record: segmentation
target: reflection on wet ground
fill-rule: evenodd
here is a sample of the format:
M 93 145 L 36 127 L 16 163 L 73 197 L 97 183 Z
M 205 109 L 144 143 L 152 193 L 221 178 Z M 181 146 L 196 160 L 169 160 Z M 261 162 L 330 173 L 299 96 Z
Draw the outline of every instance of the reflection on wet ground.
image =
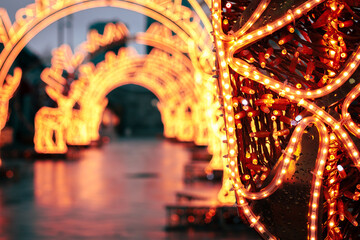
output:
M 82 151 L 80 159 L 67 161 L 57 160 L 41 160 L 33 162 L 22 160 L 4 160 L 4 164 L 11 161 L 11 164 L 17 164 L 23 169 L 19 180 L 0 184 L 0 240 L 15 239 L 143 239 L 242 239 L 246 240 L 259 239 L 253 232 L 233 233 L 197 231 L 173 232 L 164 231 L 166 220 L 165 205 L 175 203 L 175 192 L 190 187 L 183 184 L 184 165 L 189 161 L 190 156 L 186 149 L 181 145 L 153 139 L 129 139 L 111 143 L 99 149 L 87 149 Z M 203 186 L 209 190 L 210 186 Z

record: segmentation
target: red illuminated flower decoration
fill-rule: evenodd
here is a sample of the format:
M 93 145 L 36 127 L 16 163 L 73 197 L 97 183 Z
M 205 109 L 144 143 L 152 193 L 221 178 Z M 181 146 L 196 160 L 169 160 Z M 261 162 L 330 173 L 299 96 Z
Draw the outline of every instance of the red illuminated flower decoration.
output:
M 227 156 L 229 164 L 225 171 L 230 171 L 238 203 L 249 222 L 265 239 L 319 239 L 327 237 L 331 239 L 356 239 L 358 235 L 356 218 L 360 209 L 357 201 L 360 195 L 358 187 L 360 159 L 358 150 L 360 133 L 359 122 L 352 118 L 359 116 L 358 98 L 360 91 L 358 66 L 360 62 L 359 33 L 360 12 L 356 1 L 321 0 L 285 2 L 263 0 L 250 2 L 244 1 L 231 2 L 231 10 L 225 5 L 230 1 L 220 1 L 214 0 L 212 10 L 215 44 L 217 52 L 219 82 L 222 92 L 229 152 Z

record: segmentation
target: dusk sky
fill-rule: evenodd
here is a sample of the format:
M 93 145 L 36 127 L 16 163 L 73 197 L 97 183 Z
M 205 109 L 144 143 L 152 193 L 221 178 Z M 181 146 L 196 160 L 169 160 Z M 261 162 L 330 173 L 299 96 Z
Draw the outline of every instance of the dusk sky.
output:
M 72 22 L 73 24 L 73 38 L 74 48 L 85 40 L 87 31 L 90 25 L 96 22 L 115 21 L 122 21 L 127 25 L 131 33 L 142 32 L 144 31 L 145 21 L 145 17 L 138 13 L 122 9 L 105 7 L 107 8 L 99 8 L 82 11 L 74 14 Z M 51 50 L 58 47 L 58 28 L 59 22 L 55 22 L 40 33 L 34 38 L 30 42 L 27 46 L 34 52 L 47 60 L 51 53 Z M 15 20 L 15 14 L 17 10 L 24 7 L 29 4 L 34 3 L 35 0 L 0 0 L 0 7 L 7 10 L 12 22 Z M 137 47 L 138 51 L 141 51 L 141 47 Z

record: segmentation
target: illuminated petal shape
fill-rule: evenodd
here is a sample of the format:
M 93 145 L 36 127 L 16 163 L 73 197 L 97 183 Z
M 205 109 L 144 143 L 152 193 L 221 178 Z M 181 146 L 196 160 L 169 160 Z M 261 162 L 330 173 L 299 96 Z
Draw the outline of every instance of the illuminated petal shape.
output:
M 359 204 L 353 202 L 359 199 L 356 183 L 350 180 L 359 178 L 359 140 L 352 138 L 344 128 L 343 123 L 357 138 L 357 126 L 350 118 L 347 109 L 353 99 L 358 97 L 358 85 L 348 83 L 351 76 L 357 81 L 360 49 L 351 38 L 343 38 L 342 32 L 348 30 L 352 32 L 351 16 L 354 10 L 341 1 L 298 1 L 291 6 L 277 1 L 253 1 L 248 7 L 250 11 L 237 5 L 231 10 L 223 10 L 224 2 L 214 0 L 212 12 L 215 43 L 217 52 L 219 82 L 222 86 L 223 103 L 228 145 L 228 164 L 232 181 L 237 194 L 237 201 L 251 225 L 266 239 L 302 238 L 315 239 L 321 238 L 322 230 L 326 231 L 323 237 L 338 239 L 351 235 L 356 239 L 356 229 L 345 227 L 343 221 L 345 217 L 351 225 L 357 227 L 356 213 L 351 214 L 351 210 Z M 277 200 L 286 193 L 293 199 L 297 194 L 291 192 L 292 186 L 288 184 L 290 178 L 298 175 L 299 168 L 291 167 L 292 158 L 298 159 L 300 151 L 307 153 L 304 142 L 298 147 L 308 123 L 316 124 L 320 135 L 312 137 L 320 140 L 316 161 L 308 155 L 306 161 L 314 176 L 309 185 L 311 175 L 307 175 L 306 182 L 294 181 L 310 190 L 309 204 L 299 207 L 293 206 L 288 211 L 295 211 L 309 207 L 308 215 L 297 216 L 303 223 L 296 227 L 297 215 L 293 215 L 293 227 L 284 225 L 287 221 L 277 220 L 276 216 L 285 210 L 275 209 L 281 205 Z M 260 206 L 271 205 L 274 212 L 256 218 L 256 214 L 262 215 Z M 319 200 L 322 195 L 327 201 L 327 206 L 318 210 L 323 204 Z M 254 202 L 254 213 L 247 204 L 245 198 Z M 335 24 L 342 13 L 341 23 Z M 327 218 L 322 219 L 322 213 L 327 213 Z M 320 192 L 320 187 L 324 184 L 324 191 Z M 305 118 L 311 115 L 315 117 Z

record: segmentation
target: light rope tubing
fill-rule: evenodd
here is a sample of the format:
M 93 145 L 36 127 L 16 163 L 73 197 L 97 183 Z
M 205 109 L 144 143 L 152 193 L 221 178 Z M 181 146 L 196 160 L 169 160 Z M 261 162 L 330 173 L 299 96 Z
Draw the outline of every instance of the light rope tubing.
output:
M 195 16 L 191 10 L 183 6 L 176 13 L 171 10 L 177 10 L 176 6 L 169 7 L 174 4 L 171 2 L 167 2 L 169 9 L 154 1 L 133 1 L 113 0 L 109 1 L 105 0 L 89 0 L 81 1 L 77 1 L 58 1 L 58 4 L 52 5 L 42 8 L 35 4 L 31 4 L 25 8 L 19 10 L 16 15 L 16 21 L 11 27 L 6 11 L 3 10 L 0 12 L 2 19 L 5 19 L 5 28 L 0 30 L 5 31 L 8 37 L 3 39 L 4 48 L 0 55 L 0 82 L 4 81 L 13 62 L 23 48 L 33 37 L 50 24 L 70 14 L 83 10 L 100 7 L 113 7 L 122 8 L 138 12 L 148 16 L 162 23 L 173 31 L 186 42 L 194 41 L 199 50 L 207 48 L 206 42 L 198 42 L 202 33 L 199 33 L 198 29 L 202 29 L 199 23 L 200 20 Z M 185 16 L 186 12 L 190 16 Z M 186 19 L 181 19 L 184 15 Z M 192 16 L 192 22 L 190 19 Z
M 328 142 L 328 137 L 322 133 L 324 127 L 324 123 L 332 127 L 333 130 L 348 152 L 356 167 L 360 166 L 360 160 L 358 151 L 348 134 L 342 127 L 340 123 L 319 107 L 305 99 L 320 97 L 330 93 L 340 87 L 354 73 L 360 62 L 360 48 L 358 48 L 350 58 L 349 62 L 343 71 L 339 73 L 332 83 L 320 89 L 309 91 L 299 90 L 283 84 L 255 70 L 255 68 L 241 60 L 233 58 L 234 53 L 238 50 L 259 39 L 270 34 L 295 20 L 295 18 L 301 16 L 303 11 L 308 11 L 322 2 L 324 0 L 314 0 L 304 3 L 281 18 L 262 27 L 257 30 L 241 36 L 235 35 L 226 35 L 222 32 L 221 25 L 221 8 L 219 8 L 220 0 L 214 0 L 212 11 L 215 40 L 219 62 L 219 73 L 223 92 L 225 112 L 225 118 L 227 129 L 227 135 L 229 151 L 229 169 L 238 198 L 238 201 L 249 221 L 261 235 L 267 239 L 275 239 L 275 237 L 265 229 L 263 225 L 258 222 L 259 218 L 254 215 L 246 203 L 245 198 L 259 199 L 267 196 L 277 189 L 276 184 L 281 184 L 282 180 L 280 176 L 286 172 L 286 157 L 283 163 L 280 173 L 277 173 L 274 181 L 267 188 L 262 190 L 258 193 L 249 193 L 240 188 L 241 182 L 238 173 L 236 157 L 237 153 L 234 121 L 234 115 L 231 103 L 230 80 L 228 65 L 232 67 L 236 72 L 254 81 L 269 87 L 281 96 L 297 102 L 301 106 L 316 115 L 316 122 L 321 136 Z M 315 168 L 316 176 L 313 180 L 309 220 L 310 224 L 308 235 L 311 240 L 316 240 L 318 196 L 319 198 L 318 186 L 321 186 L 321 181 L 317 180 L 317 175 L 322 176 L 325 162 L 320 150 Z M 345 123 L 351 130 L 350 125 L 356 128 L 355 124 L 348 121 L 349 115 L 345 112 L 351 100 L 358 96 L 360 91 L 359 84 L 346 99 L 346 107 L 342 109 L 346 116 Z M 263 0 L 252 16 L 260 16 L 263 10 L 267 7 L 268 1 Z M 285 149 L 290 155 L 294 148 L 289 147 Z M 328 149 L 322 148 L 323 154 L 327 154 Z M 290 144 L 296 138 L 292 137 Z M 323 142 L 323 147 L 328 146 Z

